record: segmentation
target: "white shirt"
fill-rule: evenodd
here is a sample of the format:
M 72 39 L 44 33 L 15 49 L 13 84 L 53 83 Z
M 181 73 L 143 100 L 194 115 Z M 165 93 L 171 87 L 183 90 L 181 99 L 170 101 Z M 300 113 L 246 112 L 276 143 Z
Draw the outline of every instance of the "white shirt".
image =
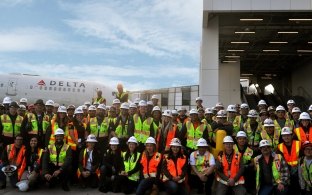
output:
M 195 152 L 197 153 L 197 156 L 201 156 L 198 151 L 195 151 L 191 153 L 190 158 L 190 165 L 196 166 L 194 165 L 196 165 Z M 215 165 L 215 160 L 212 154 L 210 155 L 212 156 L 209 161 L 209 166 L 211 166 Z M 206 155 L 208 155 L 209 152 L 207 150 L 203 156 Z
M 87 160 L 86 169 L 90 171 L 92 168 L 92 158 L 93 150 L 91 151 L 90 152 L 87 148 L 86 150 L 87 154 L 89 151 L 89 156 Z

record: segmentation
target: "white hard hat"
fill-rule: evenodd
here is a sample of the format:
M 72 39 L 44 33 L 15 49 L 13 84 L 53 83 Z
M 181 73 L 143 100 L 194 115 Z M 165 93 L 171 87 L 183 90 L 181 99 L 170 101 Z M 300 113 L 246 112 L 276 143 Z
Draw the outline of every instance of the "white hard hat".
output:
M 154 138 L 152 137 L 148 137 L 145 143 L 146 144 L 156 144 L 156 142 Z
M 135 102 L 135 104 L 139 104 L 140 100 L 140 98 L 135 98 L 134 104 Z
M 214 107 L 210 108 L 214 111 L 216 111 L 216 108 Z
M 83 110 L 89 109 L 88 108 L 88 106 L 84 105 L 81 106 Z
M 112 145 L 119 145 L 119 139 L 116 137 L 112 137 L 110 140 L 109 144 Z
M 197 142 L 196 146 L 199 147 L 207 147 L 208 146 L 207 142 L 204 138 L 200 138 Z
M 291 104 L 295 104 L 295 101 L 291 99 L 287 101 L 287 105 Z
M 54 106 L 54 101 L 52 100 L 47 100 L 45 104 L 45 106 Z
M 106 110 L 110 110 L 111 106 L 108 106 L 107 104 L 106 109 Z
M 91 102 L 90 101 L 86 101 L 85 103 L 84 101 L 84 105 L 91 105 Z
M 65 106 L 59 106 L 57 112 L 60 113 L 67 113 L 67 110 Z
M 284 107 L 282 105 L 278 105 L 280 106 L 277 106 L 276 111 L 286 111 Z
M 195 109 L 191 109 L 189 113 L 190 115 L 193 114 L 198 114 L 198 111 Z
M 181 146 L 181 141 L 177 138 L 173 138 L 170 143 L 170 146 L 177 146 L 181 147 L 182 145 Z
M 236 107 L 235 109 L 235 105 L 230 105 L 228 106 L 226 111 L 229 112 L 237 112 Z
M 311 118 L 309 114 L 305 112 L 302 112 L 299 117 L 299 120 L 311 120 Z
M 3 100 L 3 104 L 10 104 L 12 101 L 11 97 L 5 97 Z
M 223 104 L 221 102 L 217 102 L 219 103 L 216 103 L 215 107 L 220 107 L 224 108 Z
M 54 103 L 53 106 L 54 108 L 58 108 L 60 105 L 58 103 Z
M 97 109 L 101 109 L 106 110 L 106 108 L 105 104 L 99 104 L 97 108 Z
M 113 104 L 120 104 L 121 103 L 119 99 L 114 99 L 113 102 Z
M 96 136 L 92 134 L 88 135 L 86 142 L 91 142 L 95 143 L 98 142 Z
M 291 129 L 288 127 L 283 127 L 281 131 L 281 135 L 291 135 L 292 133 Z
M 258 106 L 261 105 L 266 105 L 268 104 L 264 101 L 266 100 L 261 100 L 258 102 Z
M 133 136 L 132 136 L 128 139 L 127 143 L 134 143 L 138 144 L 137 139 Z
M 203 101 L 201 97 L 197 97 L 196 99 L 196 103 L 198 101 Z
M 92 106 L 89 106 L 88 111 L 96 111 L 96 107 L 94 105 L 90 105 Z
M 260 148 L 266 146 L 271 146 L 270 142 L 267 140 L 261 140 L 259 146 Z
M 147 105 L 153 106 L 153 102 L 151 101 L 147 101 Z
M 97 105 L 101 104 L 98 102 L 94 102 L 93 105 L 97 106 Z
M 29 180 L 23 180 L 21 181 L 16 183 L 16 187 L 18 187 L 19 191 L 24 192 L 28 191 L 29 187 Z
M 137 105 L 135 103 L 131 103 L 129 107 L 130 108 L 137 108 Z
M 155 99 L 159 99 L 157 95 L 152 95 L 151 100 Z
M 226 118 L 227 116 L 227 114 L 225 110 L 219 110 L 217 113 L 216 117 L 219 118 Z
M 161 113 L 161 110 L 159 106 L 154 106 L 152 110 L 152 112 L 156 111 L 160 111 Z
M 186 108 L 181 106 L 178 110 L 178 112 L 183 111 L 187 111 L 187 109 Z
M 177 115 L 178 113 L 178 111 L 174 109 L 172 111 L 171 109 L 171 114 L 173 114 Z
M 232 137 L 230 136 L 225 136 L 223 140 L 223 143 L 234 143 L 234 141 Z
M 6 166 L 2 167 L 1 171 L 7 176 L 10 177 L 11 176 L 16 172 L 17 168 L 15 165 L 9 165 L 9 167 L 7 170 Z
M 249 109 L 249 105 L 245 103 L 242 103 L 240 106 L 241 109 Z
M 247 116 L 251 118 L 257 118 L 258 116 L 258 114 L 256 110 L 253 109 L 249 111 Z
M 21 98 L 20 101 L 20 103 L 27 103 L 28 102 L 26 98 Z
M 273 106 L 269 106 L 267 110 L 268 112 L 273 110 L 274 111 L 275 111 L 275 107 Z
M 171 117 L 172 117 L 172 115 L 171 110 L 165 110 L 162 115 L 164 116 Z
M 20 110 L 26 110 L 26 106 L 21 104 L 22 105 L 19 105 Z
M 295 107 L 292 109 L 292 113 L 301 113 L 301 111 L 299 107 Z
M 245 132 L 243 131 L 239 131 L 236 136 L 237 137 L 243 137 L 247 138 L 247 136 Z
M 82 106 L 80 106 L 76 108 L 74 113 L 75 115 L 78 114 L 83 114 L 83 111 Z
M 206 108 L 205 110 L 205 114 L 213 114 L 213 112 L 211 108 Z
M 139 101 L 139 106 L 147 106 L 147 105 L 146 101 L 142 100 Z
M 120 108 L 123 109 L 124 109 L 128 110 L 129 108 L 129 104 L 127 102 L 123 102 L 125 103 L 122 103 Z
M 308 111 L 312 111 L 312 105 L 310 105 L 308 109 Z
M 265 119 L 264 123 L 264 127 L 274 127 L 275 126 L 273 120 L 269 118 Z
M 54 134 L 55 136 L 58 135 L 64 135 L 64 133 L 63 129 L 60 128 L 56 129 L 56 130 Z

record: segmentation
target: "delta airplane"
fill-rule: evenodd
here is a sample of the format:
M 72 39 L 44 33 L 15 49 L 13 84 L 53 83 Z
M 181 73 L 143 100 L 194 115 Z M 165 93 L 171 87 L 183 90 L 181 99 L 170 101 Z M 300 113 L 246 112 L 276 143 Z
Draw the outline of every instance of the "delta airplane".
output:
M 115 91 L 111 88 L 107 86 L 95 82 L 78 80 L 68 79 L 53 78 L 49 78 L 37 75 L 15 73 L 11 73 L 13 74 L 0 75 L 0 98 L 1 104 L 4 97 L 11 97 L 12 100 L 18 102 L 22 98 L 27 98 L 28 104 L 33 103 L 38 99 L 42 99 L 46 101 L 50 99 L 57 103 L 61 105 L 66 105 L 73 104 L 76 106 L 82 105 L 86 101 L 92 101 L 92 98 L 96 97 L 98 89 L 102 91 L 102 97 L 106 98 L 106 102 L 110 105 L 115 97 Z

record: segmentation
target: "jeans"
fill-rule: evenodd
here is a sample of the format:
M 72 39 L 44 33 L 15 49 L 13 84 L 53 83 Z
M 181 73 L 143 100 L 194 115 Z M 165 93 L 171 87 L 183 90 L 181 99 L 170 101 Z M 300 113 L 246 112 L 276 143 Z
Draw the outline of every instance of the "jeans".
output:
M 284 186 L 284 190 L 283 191 L 279 191 L 277 188 L 277 186 L 269 185 L 262 185 L 259 190 L 259 191 L 258 195 L 272 195 L 274 193 L 276 195 L 286 195 L 288 190 L 287 186 Z
M 166 181 L 164 184 L 166 191 L 169 194 L 173 194 L 186 195 L 188 194 L 186 188 L 184 181 L 183 183 L 177 183 L 173 181 Z
M 149 177 L 151 178 L 147 178 L 140 181 L 142 182 L 140 182 L 136 191 L 136 195 L 143 195 L 145 194 L 147 190 L 151 190 L 154 184 L 156 185 L 156 178 L 154 177 Z

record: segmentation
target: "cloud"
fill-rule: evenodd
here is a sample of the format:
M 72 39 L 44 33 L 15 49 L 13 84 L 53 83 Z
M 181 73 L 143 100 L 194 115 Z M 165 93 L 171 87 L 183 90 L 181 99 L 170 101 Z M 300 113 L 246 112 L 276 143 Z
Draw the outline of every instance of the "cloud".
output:
M 0 2 L 0 6 L 13 7 L 13 6 L 22 5 L 29 5 L 33 3 L 33 0 L 1 0 Z

